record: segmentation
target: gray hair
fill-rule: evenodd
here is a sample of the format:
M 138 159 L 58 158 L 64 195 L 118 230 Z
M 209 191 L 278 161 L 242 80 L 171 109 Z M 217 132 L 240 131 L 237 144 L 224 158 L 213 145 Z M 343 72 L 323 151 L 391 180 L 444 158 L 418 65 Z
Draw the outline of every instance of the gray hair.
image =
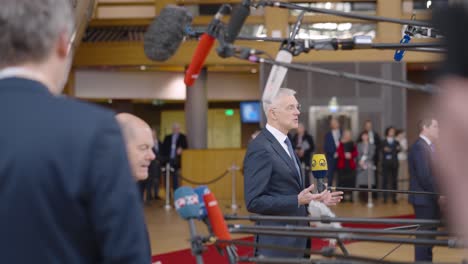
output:
M 279 98 L 285 96 L 294 96 L 296 93 L 297 92 L 293 90 L 288 88 L 280 88 L 276 94 L 269 100 L 263 100 L 262 102 L 265 115 L 267 115 L 270 108 L 274 106 Z
M 66 32 L 71 37 L 74 26 L 74 14 L 72 9 L 70 0 L 2 0 L 0 10 L 0 68 L 28 63 L 36 63 L 44 61 L 51 52 L 55 42 L 61 33 Z

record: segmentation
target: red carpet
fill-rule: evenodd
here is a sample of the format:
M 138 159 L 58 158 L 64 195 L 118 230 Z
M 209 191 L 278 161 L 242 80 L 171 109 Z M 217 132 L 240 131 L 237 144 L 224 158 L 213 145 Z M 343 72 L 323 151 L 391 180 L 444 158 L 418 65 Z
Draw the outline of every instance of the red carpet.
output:
M 153 264 L 177 264 L 181 263 L 186 264 L 196 264 L 195 258 L 192 255 L 190 249 L 181 250 L 157 255 L 152 257 Z M 220 255 L 214 246 L 210 245 L 211 246 L 207 246 L 207 250 L 203 254 L 203 259 L 205 263 L 228 264 L 227 258 Z M 343 227 L 362 228 L 387 228 L 396 226 L 398 225 L 380 224 L 343 224 Z M 312 250 L 319 250 L 328 245 L 328 241 L 321 239 L 312 239 Z M 249 256 L 253 255 L 253 249 L 249 247 L 241 246 L 237 246 L 238 251 L 238 255 L 243 256 Z M 414 218 L 414 215 L 403 215 L 401 216 L 387 217 L 390 218 L 394 218 L 407 219 Z M 252 242 L 254 238 L 251 236 L 240 239 L 240 240 Z

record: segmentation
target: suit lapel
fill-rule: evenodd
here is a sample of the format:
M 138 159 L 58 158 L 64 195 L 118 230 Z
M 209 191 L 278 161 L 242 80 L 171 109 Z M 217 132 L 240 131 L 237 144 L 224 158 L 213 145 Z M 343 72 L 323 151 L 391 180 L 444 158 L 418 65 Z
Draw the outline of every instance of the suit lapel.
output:
M 302 185 L 299 178 L 297 177 L 303 177 L 300 175 L 298 176 L 296 171 L 297 171 L 295 166 L 293 162 L 294 162 L 286 152 L 275 137 L 265 128 L 264 130 L 263 128 L 263 133 L 265 133 L 267 139 L 271 142 L 272 146 L 275 151 L 282 159 L 287 165 L 289 168 L 291 172 L 295 177 L 297 182 L 298 182 L 299 186 L 303 186 Z M 294 158 L 297 163 L 297 159 L 294 154 Z

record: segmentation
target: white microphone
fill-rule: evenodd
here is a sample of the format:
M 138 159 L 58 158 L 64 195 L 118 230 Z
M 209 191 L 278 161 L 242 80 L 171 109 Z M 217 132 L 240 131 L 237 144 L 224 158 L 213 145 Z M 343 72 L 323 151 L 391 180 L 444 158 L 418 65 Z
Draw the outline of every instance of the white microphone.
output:
M 271 103 L 272 100 L 279 90 L 281 86 L 286 75 L 288 69 L 285 67 L 277 65 L 273 65 L 263 92 L 262 101 Z M 293 57 L 292 53 L 287 50 L 280 50 L 277 55 L 275 59 L 278 62 L 291 63 Z

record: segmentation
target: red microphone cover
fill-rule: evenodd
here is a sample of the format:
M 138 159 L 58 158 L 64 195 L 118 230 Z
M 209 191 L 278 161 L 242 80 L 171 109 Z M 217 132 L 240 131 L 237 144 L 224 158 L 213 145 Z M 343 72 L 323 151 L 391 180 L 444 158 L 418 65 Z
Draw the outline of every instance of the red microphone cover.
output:
M 197 78 L 209 53 L 213 46 L 215 41 L 214 37 L 204 33 L 201 37 L 190 64 L 185 74 L 184 82 L 188 87 L 192 86 Z
M 208 193 L 203 196 L 205 204 L 207 211 L 208 218 L 212 227 L 213 232 L 217 239 L 224 240 L 231 240 L 231 236 L 229 232 L 223 215 L 216 199 L 213 193 Z M 229 244 L 220 244 L 221 248 L 225 248 Z

